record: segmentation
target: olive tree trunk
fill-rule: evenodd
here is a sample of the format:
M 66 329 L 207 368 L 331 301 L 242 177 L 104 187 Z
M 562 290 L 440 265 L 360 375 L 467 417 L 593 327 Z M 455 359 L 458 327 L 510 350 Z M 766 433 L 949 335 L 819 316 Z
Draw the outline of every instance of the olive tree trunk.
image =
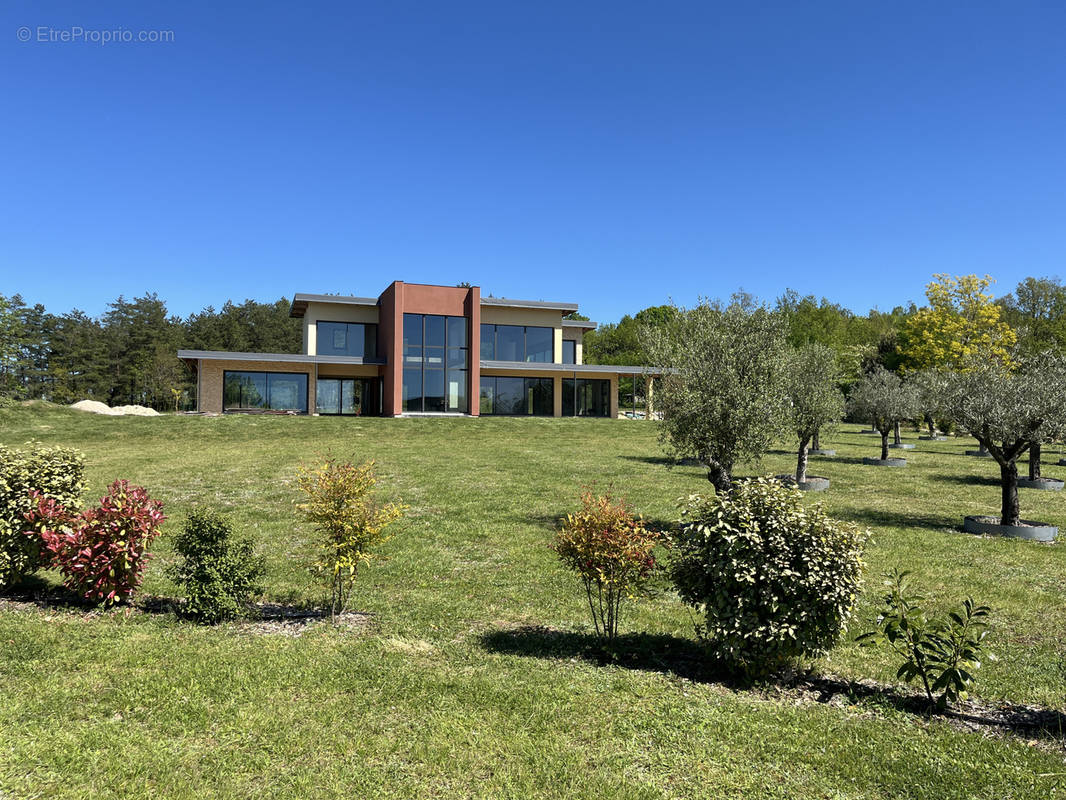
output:
M 814 436 L 813 434 L 811 445 L 811 449 L 817 450 L 821 450 L 820 443 L 819 431 L 815 431 Z
M 927 418 L 928 424 L 928 429 L 930 438 L 935 438 L 936 435 L 935 430 L 935 422 L 933 417 L 930 414 Z
M 900 421 L 897 420 L 894 424 L 893 429 L 894 444 L 897 445 L 901 444 Z
M 723 465 L 705 455 L 703 459 L 708 471 L 707 476 L 709 481 L 715 488 L 716 492 L 721 493 L 727 493 L 732 487 L 732 465 Z
M 1020 513 L 1017 482 L 1018 478 L 1017 463 L 1012 460 L 1000 464 L 1001 470 L 1001 490 L 1002 496 L 1001 525 L 1019 525 Z
M 796 474 L 795 476 L 797 484 L 802 484 L 806 482 L 807 478 L 808 456 L 808 438 L 801 438 L 798 451 Z
M 887 428 L 879 432 L 881 433 L 881 460 L 886 460 L 889 458 L 888 449 L 888 437 L 889 431 Z
M 1037 441 L 1033 441 L 1029 448 L 1029 479 L 1034 481 L 1041 479 L 1041 443 Z

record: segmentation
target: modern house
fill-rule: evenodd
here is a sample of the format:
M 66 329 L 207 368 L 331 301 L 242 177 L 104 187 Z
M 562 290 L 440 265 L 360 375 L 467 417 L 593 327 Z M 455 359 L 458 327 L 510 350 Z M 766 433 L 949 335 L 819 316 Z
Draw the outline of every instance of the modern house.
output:
M 647 367 L 588 365 L 582 363 L 582 337 L 597 323 L 565 319 L 579 308 L 576 304 L 482 297 L 479 288 L 412 284 L 395 281 L 377 298 L 311 294 L 295 294 L 290 315 L 303 320 L 303 353 L 289 354 L 180 350 L 177 355 L 195 370 L 197 407 L 200 412 L 283 411 L 314 414 L 399 416 L 439 414 L 473 415 L 618 416 L 618 376 L 648 374 Z

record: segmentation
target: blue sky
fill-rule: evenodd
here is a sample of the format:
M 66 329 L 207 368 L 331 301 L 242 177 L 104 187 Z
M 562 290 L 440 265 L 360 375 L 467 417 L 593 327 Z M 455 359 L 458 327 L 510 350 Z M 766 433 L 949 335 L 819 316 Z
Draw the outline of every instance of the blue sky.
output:
M 790 286 L 864 311 L 919 300 L 932 272 L 991 273 L 1004 293 L 1026 275 L 1059 275 L 1066 255 L 1066 3 L 1044 3 L 643 3 L 597 2 L 157 3 L 6 2 L 0 10 L 0 149 L 4 177 L 0 199 L 0 295 L 17 293 L 58 313 L 76 307 L 97 315 L 113 297 L 155 291 L 180 315 L 232 298 L 270 300 L 296 291 L 377 294 L 390 279 L 450 284 L 466 280 L 501 296 L 577 301 L 591 317 L 605 322 L 659 302 L 693 303 L 699 295 L 726 296 L 740 287 L 770 300 Z M 79 27 L 84 30 L 174 31 L 169 43 L 37 41 Z

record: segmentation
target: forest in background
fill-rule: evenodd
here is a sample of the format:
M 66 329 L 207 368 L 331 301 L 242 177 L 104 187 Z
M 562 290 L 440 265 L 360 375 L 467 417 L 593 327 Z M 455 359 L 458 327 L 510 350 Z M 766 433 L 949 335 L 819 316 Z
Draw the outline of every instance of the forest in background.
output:
M 161 410 L 192 407 L 193 375 L 176 356 L 177 349 L 280 353 L 300 353 L 302 320 L 289 318 L 290 301 L 283 297 L 272 303 L 227 301 L 219 310 L 210 306 L 185 318 L 168 314 L 165 301 L 152 293 L 129 300 L 120 295 L 99 318 L 76 310 L 63 314 L 50 313 L 42 304 L 28 304 L 20 295 L 0 296 L 0 396 L 18 399 L 41 399 L 64 404 L 92 398 L 111 405 L 140 404 Z M 912 366 L 916 346 L 905 342 L 937 305 L 936 280 L 927 287 L 928 305 L 900 307 L 884 312 L 875 309 L 861 315 L 828 300 L 787 290 L 771 305 L 787 319 L 790 343 L 796 347 L 815 341 L 827 345 L 837 353 L 842 383 L 848 385 L 878 364 L 895 371 Z M 1066 351 L 1066 289 L 1057 278 L 1026 278 L 1011 292 L 993 301 L 987 294 L 977 310 L 967 309 L 965 296 L 952 313 L 968 314 L 990 309 L 1015 332 L 1019 349 L 1031 352 L 1049 349 Z M 584 336 L 585 362 L 602 364 L 644 364 L 646 359 L 641 343 L 641 329 L 665 324 L 676 310 L 669 305 L 649 307 L 613 323 L 602 324 Z M 623 379 L 619 392 L 625 398 L 632 390 L 632 379 Z M 732 297 L 733 302 L 755 304 L 757 299 L 743 294 Z

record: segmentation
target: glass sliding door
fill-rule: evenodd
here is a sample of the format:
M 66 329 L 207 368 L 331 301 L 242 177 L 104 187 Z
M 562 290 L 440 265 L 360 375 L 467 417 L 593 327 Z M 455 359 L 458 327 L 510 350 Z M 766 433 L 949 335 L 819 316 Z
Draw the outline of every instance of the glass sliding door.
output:
M 554 412 L 554 401 L 553 380 L 549 378 L 532 378 L 483 376 L 480 381 L 480 413 L 486 415 L 511 415 L 552 416 Z
M 605 417 L 610 416 L 610 381 L 602 379 L 583 379 L 563 378 L 563 385 L 562 410 L 563 416 L 582 416 Z
M 301 413 L 308 413 L 308 375 L 301 373 L 262 372 L 242 371 L 223 371 L 223 410 L 228 411 L 250 411 L 254 410 L 295 411 Z
M 339 415 L 372 416 L 379 414 L 378 393 L 377 389 L 378 381 L 374 378 L 327 378 L 319 377 L 316 386 L 316 411 L 322 415 Z

